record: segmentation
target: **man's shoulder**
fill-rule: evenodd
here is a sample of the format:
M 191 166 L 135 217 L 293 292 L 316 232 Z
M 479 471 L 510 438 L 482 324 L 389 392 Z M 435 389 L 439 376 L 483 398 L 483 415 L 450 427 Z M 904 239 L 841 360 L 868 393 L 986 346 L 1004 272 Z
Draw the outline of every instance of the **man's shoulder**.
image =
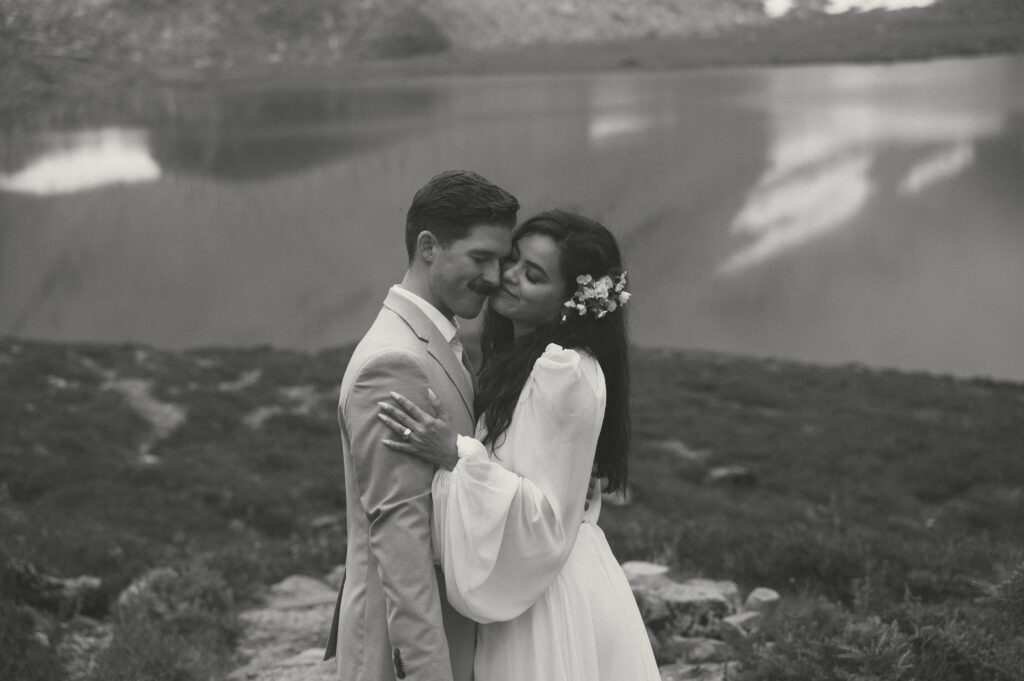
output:
M 403 319 L 391 310 L 384 308 L 375 321 L 357 344 L 350 359 L 346 373 L 360 370 L 368 364 L 373 364 L 414 361 L 427 353 L 425 345 Z

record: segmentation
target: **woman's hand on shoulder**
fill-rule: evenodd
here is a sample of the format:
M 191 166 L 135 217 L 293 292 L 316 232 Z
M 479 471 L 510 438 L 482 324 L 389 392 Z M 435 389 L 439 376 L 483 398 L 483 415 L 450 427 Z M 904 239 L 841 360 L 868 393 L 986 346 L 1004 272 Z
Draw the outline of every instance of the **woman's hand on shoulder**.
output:
M 398 436 L 394 439 L 386 438 L 381 441 L 390 449 L 415 456 L 433 465 L 449 470 L 453 470 L 458 461 L 458 453 L 456 444 L 457 436 L 447 421 L 442 403 L 433 391 L 428 388 L 428 398 L 435 415 L 430 415 L 404 396 L 395 392 L 391 392 L 391 401 L 378 403 L 378 417 Z

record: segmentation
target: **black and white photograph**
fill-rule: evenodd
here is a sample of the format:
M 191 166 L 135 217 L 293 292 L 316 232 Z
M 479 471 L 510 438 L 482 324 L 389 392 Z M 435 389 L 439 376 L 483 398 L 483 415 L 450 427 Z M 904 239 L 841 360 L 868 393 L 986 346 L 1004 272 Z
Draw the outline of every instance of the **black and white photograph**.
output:
M 1024 677 L 1024 0 L 0 0 L 0 678 L 4 681 L 1021 681 Z

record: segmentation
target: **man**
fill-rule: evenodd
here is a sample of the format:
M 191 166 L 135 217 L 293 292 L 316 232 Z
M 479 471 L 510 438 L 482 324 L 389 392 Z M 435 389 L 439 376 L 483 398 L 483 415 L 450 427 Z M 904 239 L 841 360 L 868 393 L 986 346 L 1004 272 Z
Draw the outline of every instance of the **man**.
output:
M 346 681 L 379 681 L 401 679 L 432 681 L 471 681 L 476 625 L 453 610 L 444 596 L 443 574 L 434 565 L 431 546 L 431 485 L 435 469 L 415 458 L 391 451 L 381 442 L 392 435 L 377 416 L 379 403 L 388 400 L 392 391 L 401 393 L 429 412 L 428 388 L 433 390 L 457 433 L 474 432 L 472 379 L 458 340 L 455 317 L 474 318 L 499 283 L 501 261 L 510 253 L 511 237 L 519 205 L 515 197 L 471 171 L 446 171 L 432 178 L 414 197 L 406 219 L 406 247 L 410 264 L 400 285 L 391 288 L 376 320 L 353 352 L 341 385 L 339 412 L 345 480 L 348 539 L 345 582 L 340 592 L 325 659 L 337 655 L 339 676 Z

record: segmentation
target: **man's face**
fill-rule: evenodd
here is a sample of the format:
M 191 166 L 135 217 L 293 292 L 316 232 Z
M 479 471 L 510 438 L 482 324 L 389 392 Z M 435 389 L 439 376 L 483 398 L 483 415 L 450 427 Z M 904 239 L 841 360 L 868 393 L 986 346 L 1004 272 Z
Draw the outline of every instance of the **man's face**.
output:
M 501 263 L 510 254 L 512 229 L 492 224 L 481 224 L 472 228 L 465 238 L 454 241 L 446 247 L 437 247 L 434 259 L 429 268 L 429 284 L 438 308 L 446 316 L 456 316 L 468 319 L 478 315 L 489 295 L 495 291 L 500 283 Z

